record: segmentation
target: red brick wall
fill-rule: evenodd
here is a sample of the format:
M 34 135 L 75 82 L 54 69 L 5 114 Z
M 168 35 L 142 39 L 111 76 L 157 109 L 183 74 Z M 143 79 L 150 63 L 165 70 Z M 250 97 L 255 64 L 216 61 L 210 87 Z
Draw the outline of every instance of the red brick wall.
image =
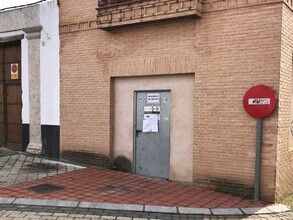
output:
M 82 1 L 74 0 L 60 0 L 60 25 L 76 23 L 86 21 L 96 20 L 96 14 L 97 0 L 86 0 Z
M 241 188 L 246 189 L 240 194 L 244 195 L 247 193 L 251 195 L 253 191 L 256 131 L 256 120 L 247 115 L 242 106 L 242 98 L 247 89 L 254 85 L 263 84 L 270 86 L 278 93 L 279 83 L 279 75 L 281 8 L 279 4 L 270 6 L 255 7 L 205 14 L 200 25 L 202 27 L 196 36 L 200 35 L 198 41 L 200 43 L 198 67 L 196 71 L 195 98 L 195 133 L 194 164 L 194 180 L 203 186 L 207 184 L 219 190 L 229 191 Z M 261 173 L 261 198 L 273 201 L 275 185 L 275 166 L 277 142 L 277 110 L 273 115 L 263 120 L 263 139 Z
M 293 120 L 293 95 L 292 90 L 293 86 L 292 73 L 293 69 L 292 64 L 293 60 L 292 56 L 293 50 L 293 11 L 284 4 L 283 8 L 282 25 L 281 63 L 280 86 L 279 100 L 280 106 L 279 110 L 278 133 L 277 169 L 276 184 L 276 200 L 279 202 L 291 193 L 293 193 L 293 133 L 291 133 L 290 127 Z
M 98 30 L 88 26 L 84 27 L 74 23 L 91 21 L 96 15 L 93 9 L 96 5 L 96 1 L 84 1 L 82 5 L 76 0 L 62 0 L 60 9 L 61 25 L 61 151 L 69 150 L 94 153 L 109 156 L 111 141 L 111 97 L 110 78 L 118 76 L 183 73 L 187 70 L 195 73 L 194 106 L 194 182 L 199 185 L 224 191 L 228 189 L 237 194 L 247 194 L 251 196 L 254 178 L 255 136 L 256 120 L 247 115 L 242 106 L 242 98 L 247 89 L 254 85 L 263 84 L 270 86 L 279 94 L 281 23 L 282 5 L 278 3 L 211 12 L 205 13 L 201 19 L 186 18 L 149 24 L 137 25 L 115 29 L 109 32 Z M 275 188 L 278 111 L 264 121 L 261 183 L 261 197 L 273 201 Z M 183 68 L 185 60 L 192 63 L 187 69 Z M 153 68 L 142 68 L 153 64 Z M 67 24 L 72 24 L 73 29 Z
M 78 28 L 83 27 L 77 22 L 83 22 L 94 21 L 96 18 L 96 11 L 97 1 L 83 1 L 81 5 L 79 1 L 61 1 L 60 7 L 61 33 L 63 24 L 70 24 L 75 28 L 73 32 L 61 34 L 61 50 L 60 54 L 61 70 L 61 98 L 60 139 L 62 156 L 71 159 L 78 159 L 78 162 L 82 157 L 83 162 L 90 162 L 89 160 L 98 159 L 94 156 L 104 159 L 109 155 L 109 109 L 109 77 L 104 77 L 106 71 L 105 62 L 98 62 L 98 31 L 92 27 L 88 27 L 85 31 L 78 31 Z

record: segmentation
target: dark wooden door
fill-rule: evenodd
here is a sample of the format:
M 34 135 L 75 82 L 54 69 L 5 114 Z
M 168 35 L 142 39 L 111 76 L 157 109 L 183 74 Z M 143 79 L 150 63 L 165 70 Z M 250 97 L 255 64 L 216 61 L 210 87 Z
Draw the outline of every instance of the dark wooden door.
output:
M 0 71 L 1 75 L 0 80 L 0 143 L 1 145 L 13 150 L 21 150 L 22 140 L 22 99 L 21 76 L 21 46 L 20 42 L 14 42 L 12 43 L 4 44 L 0 44 Z

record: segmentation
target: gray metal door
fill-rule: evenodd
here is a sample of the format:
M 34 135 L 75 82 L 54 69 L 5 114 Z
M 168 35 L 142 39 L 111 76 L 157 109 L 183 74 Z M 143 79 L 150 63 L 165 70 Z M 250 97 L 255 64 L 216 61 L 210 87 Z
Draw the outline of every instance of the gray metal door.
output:
M 164 178 L 169 180 L 170 166 L 170 95 L 170 91 L 163 91 L 157 92 L 151 91 L 149 92 L 136 92 L 136 97 L 135 101 L 136 107 L 135 139 L 135 173 L 140 175 Z

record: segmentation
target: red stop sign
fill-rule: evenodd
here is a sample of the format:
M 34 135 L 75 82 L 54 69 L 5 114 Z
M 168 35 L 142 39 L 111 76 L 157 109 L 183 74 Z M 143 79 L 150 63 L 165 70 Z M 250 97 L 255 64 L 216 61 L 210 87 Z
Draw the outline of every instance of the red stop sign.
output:
M 243 105 L 245 109 L 246 112 L 251 116 L 257 118 L 263 118 L 269 116 L 273 111 L 275 107 L 276 103 L 276 96 L 274 91 L 269 87 L 262 85 L 257 85 L 259 86 L 254 86 L 249 89 L 245 94 L 243 100 Z

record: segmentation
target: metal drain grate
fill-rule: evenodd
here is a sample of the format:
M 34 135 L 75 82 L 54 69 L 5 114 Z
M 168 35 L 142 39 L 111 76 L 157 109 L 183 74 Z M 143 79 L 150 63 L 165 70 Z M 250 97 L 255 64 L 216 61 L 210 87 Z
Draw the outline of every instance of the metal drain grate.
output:
M 27 188 L 28 190 L 39 193 L 44 194 L 48 194 L 58 191 L 65 189 L 62 187 L 57 186 L 49 184 L 41 184 L 39 185 Z

